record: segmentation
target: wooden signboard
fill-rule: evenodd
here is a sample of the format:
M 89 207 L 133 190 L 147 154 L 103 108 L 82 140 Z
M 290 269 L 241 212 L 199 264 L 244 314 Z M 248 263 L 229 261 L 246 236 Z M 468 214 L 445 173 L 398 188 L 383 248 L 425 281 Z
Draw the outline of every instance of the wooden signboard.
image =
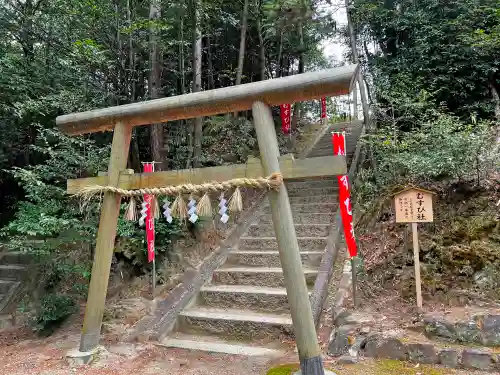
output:
M 396 223 L 410 223 L 429 222 L 433 222 L 433 196 L 435 193 L 423 189 L 415 188 L 409 188 L 395 194 L 394 198 L 396 217 Z
M 423 305 L 422 299 L 419 254 L 418 227 L 418 223 L 433 222 L 434 218 L 433 211 L 433 197 L 435 193 L 424 189 L 412 187 L 398 192 L 394 194 L 394 204 L 397 223 L 411 223 L 413 238 L 413 246 L 415 270 L 416 287 L 417 307 L 421 310 Z

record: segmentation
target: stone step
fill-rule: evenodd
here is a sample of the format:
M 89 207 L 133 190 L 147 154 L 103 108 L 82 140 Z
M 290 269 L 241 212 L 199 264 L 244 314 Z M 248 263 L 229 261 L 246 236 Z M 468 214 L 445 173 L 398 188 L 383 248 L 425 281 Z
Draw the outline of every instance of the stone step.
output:
M 338 193 L 338 182 L 330 187 L 316 188 L 309 188 L 305 189 L 301 187 L 291 187 L 287 188 L 289 198 L 302 197 L 316 196 L 337 195 Z
M 284 355 L 283 351 L 276 349 L 267 348 L 259 346 L 255 346 L 237 341 L 231 340 L 226 340 L 212 336 L 205 336 L 185 334 L 178 332 L 176 332 L 158 344 L 170 348 L 175 348 L 196 351 L 202 351 L 212 353 L 220 353 L 233 355 L 252 356 L 278 357 Z
M 0 279 L 5 280 L 22 280 L 25 276 L 27 272 L 27 271 L 26 267 L 19 265 L 0 265 Z
M 241 237 L 238 246 L 238 250 L 278 250 L 278 245 L 277 241 L 275 237 Z M 327 237 L 298 237 L 297 240 L 301 251 L 321 251 L 325 249 L 327 242 Z
M 21 281 L 14 281 L 10 282 L 3 280 L 0 286 L 4 291 L 0 291 L 0 314 L 10 305 L 13 299 L 19 293 L 19 289 L 21 285 Z
M 330 229 L 331 224 L 296 224 L 295 227 L 296 234 L 298 237 L 302 237 L 306 236 L 311 237 L 316 236 L 321 237 L 325 237 L 329 235 Z M 270 236 L 275 236 L 274 226 L 269 224 L 264 224 L 262 225 L 251 225 L 247 231 L 247 236 L 251 237 Z
M 337 192 L 334 192 L 336 193 L 325 195 L 317 195 L 299 196 L 289 197 L 290 204 L 299 204 L 322 203 L 337 203 L 338 199 Z
M 330 187 L 334 186 L 335 188 L 337 185 L 337 179 L 329 178 L 331 179 L 322 179 L 308 180 L 294 181 L 286 182 L 286 184 L 287 190 L 292 189 L 316 188 Z
M 282 267 L 252 267 L 232 266 L 234 267 L 225 266 L 214 271 L 212 279 L 212 284 L 217 285 L 225 284 L 226 285 L 248 285 L 272 287 L 285 287 Z M 303 268 L 306 283 L 310 286 L 314 285 L 318 271 L 315 269 Z
M 30 255 L 24 252 L 18 251 L 10 251 L 12 252 L 8 252 L 0 253 L 0 264 L 4 265 L 15 264 L 20 264 L 22 265 L 29 264 L 31 257 Z
M 330 156 L 334 156 L 332 146 L 327 147 L 327 146 L 323 147 L 319 147 L 312 150 L 309 156 L 310 157 Z M 347 159 L 352 158 L 352 154 L 353 155 L 355 150 L 355 146 L 353 146 L 347 145 L 347 156 L 346 154 Z M 320 154 L 315 156 L 314 154 Z
M 323 149 L 319 149 L 317 150 L 313 150 L 309 156 L 312 157 L 332 156 L 332 151 L 330 150 Z M 348 153 L 346 159 L 347 167 L 349 167 L 351 161 L 353 156 L 353 152 L 348 151 Z
M 313 151 L 320 149 L 328 150 L 330 153 L 330 155 L 333 155 L 333 145 L 331 141 L 331 139 L 325 141 L 322 140 L 316 144 L 312 150 Z M 347 152 L 351 152 L 355 149 L 356 145 L 356 141 L 351 139 L 348 139 L 346 143 L 347 151 Z
M 201 288 L 199 299 L 201 305 L 222 308 L 227 308 L 250 309 L 264 312 L 285 313 L 289 313 L 289 308 L 287 294 L 285 288 L 274 288 L 251 285 L 208 285 Z
M 16 284 L 16 282 L 15 281 L 7 280 L 0 280 L 0 294 L 5 294 L 9 292 L 11 288 L 15 286 Z
M 314 147 L 312 151 L 319 149 L 327 149 L 331 152 L 333 153 L 333 146 L 332 141 L 330 136 L 329 138 L 325 139 L 321 139 Z M 348 138 L 346 143 L 347 151 L 354 150 L 356 146 L 356 141 Z
M 327 203 L 323 204 L 317 203 L 310 203 L 308 204 L 291 204 L 292 214 L 294 215 L 297 213 L 334 213 L 337 209 L 338 203 Z M 271 213 L 271 209 L 269 205 L 263 208 L 262 213 Z
M 336 213 L 296 213 L 293 215 L 294 223 L 297 224 L 324 224 L 333 223 L 335 220 Z M 272 214 L 265 214 L 260 216 L 258 220 L 259 224 L 272 224 Z
M 279 267 L 281 267 L 280 259 L 278 251 L 243 250 L 237 250 L 228 254 L 226 265 L 237 266 Z M 313 268 L 315 267 L 319 267 L 323 253 L 323 251 L 308 251 L 300 253 L 302 260 L 304 266 Z
M 178 324 L 180 333 L 198 333 L 202 332 L 221 337 L 226 337 L 234 339 L 265 339 L 271 337 L 278 338 L 281 334 L 294 332 L 290 315 L 286 314 L 274 314 L 258 312 L 247 310 L 228 309 L 204 307 L 194 307 L 183 310 L 179 315 Z

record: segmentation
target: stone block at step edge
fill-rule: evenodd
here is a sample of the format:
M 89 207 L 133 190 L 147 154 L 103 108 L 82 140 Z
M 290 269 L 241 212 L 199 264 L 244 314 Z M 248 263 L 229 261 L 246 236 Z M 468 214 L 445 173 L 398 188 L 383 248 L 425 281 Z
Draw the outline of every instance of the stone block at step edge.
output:
M 409 360 L 416 363 L 429 364 L 434 364 L 438 363 L 438 356 L 435 347 L 431 344 L 427 344 L 413 343 L 407 345 L 408 350 L 408 354 Z
M 444 319 L 439 317 L 428 316 L 424 318 L 424 332 L 426 336 L 431 338 L 438 337 L 450 340 L 451 341 L 456 341 L 456 336 L 453 325 Z
M 359 362 L 359 360 L 357 357 L 349 355 L 342 355 L 337 361 L 338 364 L 355 364 Z
M 455 335 L 458 342 L 465 343 L 482 343 L 482 333 L 475 321 L 470 321 L 468 322 L 457 322 L 454 326 Z
M 482 344 L 491 347 L 495 347 L 500 346 L 500 315 L 486 314 L 488 315 L 480 315 L 474 316 L 474 320 L 481 331 L 482 339 Z
M 485 370 L 489 370 L 493 369 L 493 358 L 491 354 L 480 350 L 472 349 L 465 349 L 462 353 L 462 366 L 465 368 L 470 369 Z
M 459 364 L 459 357 L 458 352 L 454 349 L 449 349 L 447 348 L 442 350 L 439 354 L 439 363 L 446 367 L 455 368 L 457 368 Z
M 328 354 L 335 357 L 341 356 L 347 353 L 351 345 L 354 344 L 356 335 L 357 327 L 353 325 L 345 325 L 334 329 L 330 337 L 330 340 L 328 348 Z
M 408 349 L 399 339 L 392 337 L 385 337 L 380 334 L 372 334 L 367 336 L 366 341 L 362 347 L 363 351 L 363 355 L 369 357 L 378 358 L 382 358 L 398 360 L 408 360 Z
M 373 315 L 356 312 L 351 312 L 344 310 L 335 317 L 334 324 L 338 327 L 344 325 L 353 325 L 353 324 L 361 326 L 372 326 L 375 322 Z

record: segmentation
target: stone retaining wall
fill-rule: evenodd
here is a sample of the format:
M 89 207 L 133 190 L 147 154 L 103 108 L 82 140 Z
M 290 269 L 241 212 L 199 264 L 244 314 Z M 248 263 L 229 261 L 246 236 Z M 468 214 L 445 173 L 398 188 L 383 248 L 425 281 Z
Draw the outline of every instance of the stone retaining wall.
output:
M 371 327 L 374 323 L 371 317 L 357 313 L 351 313 L 344 311 L 335 318 L 335 328 L 330 338 L 328 353 L 333 356 L 340 357 L 340 361 L 346 363 L 357 362 L 359 356 L 407 361 L 425 364 L 440 364 L 447 367 L 500 372 L 500 355 L 487 348 L 480 349 L 474 348 L 457 349 L 453 348 L 444 348 L 431 343 L 406 343 L 388 333 L 370 333 Z M 484 337 L 491 337 L 490 332 L 495 338 L 498 331 L 500 320 L 499 316 L 484 315 L 479 321 L 483 322 L 481 329 Z M 449 327 L 441 324 L 439 320 L 440 324 L 434 324 L 433 327 Z M 444 333 L 440 328 L 436 331 Z
M 500 347 L 500 315 L 484 314 L 479 315 L 475 315 L 472 319 L 467 321 L 451 322 L 445 318 L 440 316 L 426 316 L 424 319 L 425 332 L 426 336 L 432 338 L 436 337 L 448 341 L 460 343 L 472 343 L 482 345 L 488 347 Z

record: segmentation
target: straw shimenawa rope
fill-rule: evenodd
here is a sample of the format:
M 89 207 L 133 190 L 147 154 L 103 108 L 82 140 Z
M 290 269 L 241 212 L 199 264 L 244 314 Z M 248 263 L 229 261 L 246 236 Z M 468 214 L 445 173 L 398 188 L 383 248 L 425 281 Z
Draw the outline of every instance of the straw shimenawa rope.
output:
M 248 178 L 242 178 L 234 179 L 222 182 L 210 182 L 197 185 L 191 184 L 185 184 L 174 186 L 170 186 L 158 188 L 146 188 L 134 190 L 128 190 L 110 186 L 102 186 L 98 185 L 85 187 L 78 191 L 74 196 L 83 198 L 87 200 L 107 192 L 111 192 L 126 197 L 131 197 L 142 196 L 146 194 L 157 195 L 175 196 L 177 195 L 191 193 L 197 194 L 215 192 L 223 190 L 228 190 L 232 188 L 238 188 L 242 187 L 255 188 L 278 190 L 284 181 L 281 173 L 275 172 L 269 176 L 252 179 Z

